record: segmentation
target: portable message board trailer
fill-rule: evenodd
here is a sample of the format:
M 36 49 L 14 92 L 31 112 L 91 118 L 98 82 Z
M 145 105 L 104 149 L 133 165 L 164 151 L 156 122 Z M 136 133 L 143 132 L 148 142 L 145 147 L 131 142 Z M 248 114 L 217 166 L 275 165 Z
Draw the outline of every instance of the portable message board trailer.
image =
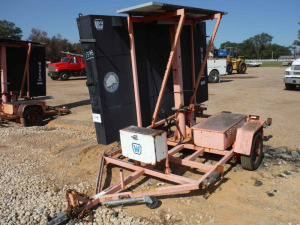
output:
M 221 112 L 209 117 L 202 112 L 206 109 L 196 102 L 197 91 L 204 73 L 207 59 L 217 31 L 223 12 L 159 3 L 150 2 L 145 4 L 117 11 L 128 14 L 127 21 L 130 45 L 130 52 L 136 112 L 135 114 L 138 126 L 128 126 L 120 130 L 121 148 L 108 153 L 102 157 L 95 196 L 89 198 L 73 190 L 67 190 L 68 211 L 58 214 L 50 224 L 67 219 L 79 219 L 88 213 L 88 210 L 98 205 L 109 206 L 143 201 L 151 209 L 157 207 L 158 203 L 157 196 L 208 188 L 218 177 L 223 177 L 223 165 L 230 160 L 241 156 L 242 167 L 249 170 L 255 170 L 261 163 L 263 152 L 263 125 L 270 125 L 271 119 L 267 122 L 260 120 L 259 116 L 249 116 L 227 112 Z M 140 88 L 138 64 L 139 60 L 136 53 L 138 51 L 134 24 L 160 24 L 161 22 L 171 24 L 168 28 L 171 48 L 160 87 L 152 118 L 148 126 L 144 128 L 143 113 L 143 108 Z M 195 63 L 190 65 L 193 69 L 190 74 L 183 74 L 183 54 L 180 41 L 184 26 L 189 26 L 191 34 L 196 22 L 217 19 L 212 36 L 199 70 L 198 76 L 193 72 Z M 165 186 L 151 190 L 137 191 L 126 191 L 126 185 L 146 175 L 165 180 L 168 183 L 174 183 L 175 185 Z M 122 168 L 120 171 L 120 182 L 103 190 L 102 179 L 104 167 L 111 164 L 134 172 L 125 178 Z M 159 109 L 163 104 L 163 96 L 167 93 L 168 81 L 172 70 L 174 114 L 162 120 L 157 121 Z M 203 174 L 200 178 L 196 180 L 173 173 L 170 168 L 170 163 L 179 166 L 184 166 L 197 169 L 197 174 Z M 211 165 L 204 164 L 200 159 L 204 153 L 218 155 L 222 158 Z M 187 102 L 185 97 L 184 80 L 188 77 L 192 77 L 192 91 Z M 193 46 L 196 42 L 194 35 L 190 35 L 191 51 L 191 62 L 195 60 L 195 52 Z M 177 157 L 176 154 L 185 149 L 195 151 L 184 158 Z M 105 21 L 94 21 L 100 29 L 105 30 Z M 84 51 L 89 50 L 87 61 L 93 58 L 92 49 L 84 48 Z M 196 117 L 207 118 L 196 124 Z M 81 40 L 85 43 L 93 42 L 93 39 Z M 101 68 L 101 64 L 94 64 L 95 67 Z M 108 42 L 115 37 L 109 36 Z
M 128 26 L 126 17 L 113 16 L 89 15 L 79 17 L 77 20 L 82 47 L 84 54 L 87 76 L 87 85 L 89 89 L 94 120 L 98 143 L 105 144 L 109 144 L 115 141 L 119 140 L 119 130 L 130 125 L 136 125 L 140 123 L 144 126 L 148 126 L 151 122 L 157 98 L 159 94 L 159 88 L 162 83 L 165 70 L 165 65 L 168 60 L 171 47 L 170 32 L 170 28 L 174 26 L 168 22 L 152 23 L 134 23 L 135 38 L 137 81 L 140 101 L 136 101 L 134 91 L 134 86 L 132 62 L 130 46 L 130 39 L 128 33 Z M 205 56 L 206 46 L 206 30 L 205 23 L 199 22 L 191 26 L 187 25 L 183 27 L 180 37 L 181 41 L 182 55 L 182 71 L 186 74 L 196 73 L 198 75 L 203 60 Z M 174 92 L 172 71 L 170 71 L 170 78 L 167 83 L 162 100 L 161 107 L 168 116 L 174 114 L 172 108 L 174 105 Z M 206 68 L 197 93 L 197 99 L 198 103 L 205 102 L 208 98 Z M 186 106 L 192 94 L 195 76 L 187 76 L 183 81 L 183 86 L 185 93 L 184 102 Z M 136 102 L 138 102 L 141 115 L 138 122 L 136 115 Z M 164 115 L 160 113 L 157 115 L 159 119 L 164 119 Z M 198 41 L 191 43 L 191 35 Z
M 44 115 L 49 115 L 67 112 L 66 108 L 55 108 L 47 106 L 44 101 L 33 100 L 34 97 L 41 96 L 46 96 L 45 55 L 45 46 L 39 43 L 26 41 L 5 39 L 0 39 L 0 63 L 1 75 L 0 79 L 1 83 L 0 90 L 1 95 L 0 102 L 0 120 L 15 120 L 21 122 L 24 126 L 38 125 L 40 124 Z

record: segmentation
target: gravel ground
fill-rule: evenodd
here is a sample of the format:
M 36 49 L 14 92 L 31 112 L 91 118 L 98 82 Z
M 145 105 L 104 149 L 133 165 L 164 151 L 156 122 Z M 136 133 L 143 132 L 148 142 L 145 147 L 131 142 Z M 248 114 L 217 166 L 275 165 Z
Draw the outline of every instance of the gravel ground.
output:
M 80 193 L 93 187 L 93 185 L 82 182 L 76 185 L 64 185 L 60 182 L 56 180 L 56 174 L 44 171 L 44 165 L 52 163 L 53 157 L 45 157 L 45 153 L 46 149 L 42 146 L 41 148 L 30 147 L 25 149 L 21 146 L 17 145 L 12 146 L 0 145 L 0 183 L 1 187 L 0 192 L 0 224 L 42 224 L 47 222 L 48 216 L 52 217 L 61 211 L 64 211 L 67 207 L 65 196 L 67 189 L 77 189 Z M 66 131 L 65 129 L 50 129 L 46 127 L 38 127 L 24 128 L 18 126 L 0 129 L 0 137 L 7 138 L 17 135 L 27 136 L 47 134 L 52 135 L 57 132 Z M 107 224 L 117 222 L 117 224 L 147 224 L 144 222 L 139 223 L 140 219 L 135 221 L 132 216 L 127 217 L 122 210 L 118 210 L 120 215 L 118 219 L 114 218 L 110 210 L 103 209 L 99 208 L 95 213 L 95 223 L 100 224 Z M 76 135 L 83 141 L 86 134 L 75 131 L 71 132 L 67 132 L 73 136 Z
M 57 173 L 44 170 L 45 165 L 53 163 L 53 158 L 47 149 L 48 145 L 43 145 L 39 148 L 35 146 L 30 147 L 30 143 L 26 148 L 20 144 L 23 140 L 18 140 L 16 145 L 12 146 L 7 142 L 0 146 L 0 182 L 1 186 L 0 193 L 0 224 L 43 224 L 47 221 L 48 216 L 52 217 L 61 211 L 64 211 L 67 207 L 65 195 L 67 189 L 75 189 L 80 192 L 94 188 L 92 184 L 84 182 L 77 183 L 76 185 L 67 185 L 62 183 L 56 179 Z M 112 210 L 100 207 L 94 211 L 94 217 L 93 222 L 80 222 L 77 224 L 191 224 L 193 220 L 188 220 L 184 221 L 181 219 L 182 211 L 172 212 L 170 209 L 153 211 L 147 218 L 139 217 L 135 217 L 126 213 L 121 207 L 115 208 L 119 215 L 116 219 Z M 21 135 L 26 139 L 32 136 L 42 136 L 46 134 L 49 136 L 55 136 L 55 133 L 66 133 L 81 140 L 87 140 L 93 136 L 84 132 L 62 128 L 55 129 L 47 127 L 37 127 L 25 128 L 18 126 L 0 128 L 0 136 L 13 141 L 14 137 Z M 266 156 L 266 160 L 281 160 L 286 163 L 287 162 L 293 163 L 299 167 L 300 155 L 298 151 L 289 152 L 283 148 L 276 149 L 269 147 L 265 147 Z M 199 224 L 206 223 L 214 223 L 214 216 L 206 213 L 199 212 L 193 216 Z M 176 203 L 188 205 L 192 204 L 190 199 L 180 198 L 175 200 Z M 290 173 L 288 172 L 284 172 L 278 175 L 286 178 Z
M 46 223 L 48 218 L 52 217 L 62 211 L 66 210 L 67 206 L 65 195 L 67 189 L 74 189 L 79 192 L 83 192 L 90 189 L 94 190 L 93 184 L 82 182 L 75 185 L 66 185 L 57 180 L 57 174 L 44 170 L 46 164 L 53 164 L 53 158 L 46 149 L 47 145 L 36 148 L 36 146 L 30 146 L 26 147 L 18 144 L 14 145 L 8 145 L 9 142 L 13 140 L 15 136 L 21 136 L 26 139 L 31 136 L 41 136 L 46 133 L 49 136 L 55 136 L 55 133 L 66 133 L 81 140 L 90 139 L 92 135 L 70 129 L 61 128 L 55 129 L 47 127 L 36 127 L 24 128 L 17 125 L 12 127 L 7 126 L 0 129 L 0 136 L 9 141 L 0 146 L 0 183 L 1 187 L 0 192 L 0 224 L 42 224 Z M 122 208 L 114 209 L 118 214 L 117 219 L 114 215 L 114 212 L 110 209 L 100 207 L 93 211 L 93 215 L 92 222 L 80 221 L 76 224 L 160 224 L 167 221 L 172 222 L 172 224 L 183 224 L 175 221 L 176 216 L 170 212 L 160 211 L 156 211 L 150 218 L 137 218 L 126 214 Z M 210 219 L 208 214 L 203 217 Z M 199 218 L 203 216 L 199 214 Z

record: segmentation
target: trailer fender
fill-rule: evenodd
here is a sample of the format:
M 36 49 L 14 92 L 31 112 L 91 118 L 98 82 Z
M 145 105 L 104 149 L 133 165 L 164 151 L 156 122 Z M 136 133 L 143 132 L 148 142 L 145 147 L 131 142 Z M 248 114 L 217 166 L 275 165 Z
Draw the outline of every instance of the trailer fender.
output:
M 35 107 L 39 109 L 43 112 L 44 111 L 42 105 L 37 104 L 35 105 L 21 104 L 18 109 L 17 115 L 18 117 L 23 118 L 23 116 L 24 112 L 27 107 Z
M 234 152 L 237 153 L 244 155 L 250 155 L 251 151 L 252 144 L 253 138 L 255 133 L 260 130 L 262 133 L 263 136 L 263 124 L 261 123 L 246 122 L 242 127 L 237 129 L 236 141 L 235 142 L 234 148 Z
M 25 110 L 26 106 L 29 106 L 27 105 L 20 105 L 18 109 L 17 116 L 21 118 L 23 117 L 23 114 Z

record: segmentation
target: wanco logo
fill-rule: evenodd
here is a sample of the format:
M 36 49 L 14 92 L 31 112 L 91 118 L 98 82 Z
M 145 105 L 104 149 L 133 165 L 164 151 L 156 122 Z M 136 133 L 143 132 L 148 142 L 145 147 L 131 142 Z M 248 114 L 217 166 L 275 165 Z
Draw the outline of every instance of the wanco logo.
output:
M 142 149 L 141 145 L 133 143 L 132 146 L 133 152 L 136 154 L 140 155 L 142 151 Z

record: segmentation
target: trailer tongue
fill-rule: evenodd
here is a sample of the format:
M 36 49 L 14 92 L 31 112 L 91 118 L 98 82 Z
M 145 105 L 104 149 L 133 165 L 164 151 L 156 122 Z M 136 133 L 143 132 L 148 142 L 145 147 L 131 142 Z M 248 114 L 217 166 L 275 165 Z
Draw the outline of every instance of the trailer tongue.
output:
M 224 163 L 241 156 L 242 167 L 249 170 L 255 170 L 261 162 L 263 153 L 262 145 L 264 125 L 269 125 L 258 116 L 249 116 L 227 112 L 222 112 L 212 116 L 204 114 L 206 108 L 197 103 L 199 87 L 207 82 L 206 69 L 206 62 L 222 17 L 226 13 L 222 12 L 182 6 L 151 2 L 117 11 L 128 14 L 127 21 L 129 36 L 130 51 L 136 114 L 136 125 L 127 126 L 120 129 L 121 148 L 112 151 L 102 157 L 95 196 L 89 198 L 74 191 L 67 191 L 67 198 L 69 206 L 68 213 L 61 213 L 50 224 L 58 224 L 62 220 L 72 219 L 79 219 L 88 214 L 89 210 L 97 206 L 111 206 L 139 202 L 144 202 L 151 210 L 159 205 L 156 196 L 167 195 L 195 190 L 206 189 L 224 175 Z M 169 29 L 171 50 L 168 58 L 160 64 L 167 63 L 165 71 L 161 81 L 159 91 L 151 119 L 148 127 L 142 127 L 144 116 L 143 100 L 139 85 L 139 79 L 143 79 L 142 74 L 138 75 L 137 65 L 140 60 L 135 53 L 140 50 L 136 46 L 137 40 L 134 34 L 134 28 L 141 29 L 142 25 L 158 28 L 164 23 L 164 29 Z M 208 46 L 205 53 L 199 62 L 195 62 L 194 57 L 200 53 L 194 51 L 194 44 L 199 40 L 194 40 L 194 29 L 199 22 L 216 19 L 215 27 Z M 163 180 L 174 185 L 159 187 L 151 190 L 135 191 L 126 190 L 127 186 L 142 176 L 149 176 Z M 163 99 L 170 74 L 172 73 L 174 106 L 172 115 L 165 115 L 165 119 L 157 121 L 158 115 L 162 105 L 167 105 Z M 112 165 L 123 168 L 120 172 L 120 181 L 114 185 L 102 190 L 104 166 Z M 81 40 L 83 46 L 88 80 L 96 75 L 88 67 L 96 64 L 93 50 L 89 47 L 88 43 L 96 43 L 96 40 L 86 38 Z M 181 41 L 183 29 L 190 28 L 189 39 L 191 53 L 189 57 L 190 74 L 183 74 L 184 53 L 181 48 Z M 199 179 L 192 179 L 176 173 L 170 169 L 172 164 L 178 167 L 183 166 L 196 169 Z M 98 17 L 93 23 L 100 35 L 105 35 L 105 29 L 110 25 Z M 220 155 L 220 160 L 210 165 L 200 159 L 208 154 Z M 78 17 L 78 23 L 79 29 L 88 22 L 87 17 Z M 192 153 L 187 155 L 183 158 L 177 155 L 186 149 L 192 150 Z M 97 122 L 102 126 L 109 126 L 109 123 L 102 121 L 100 113 Z M 188 79 L 192 90 L 184 90 L 184 84 Z M 90 93 L 95 93 L 96 84 L 94 83 L 90 88 Z M 133 172 L 129 175 L 125 176 L 123 169 Z M 130 119 L 130 115 L 124 115 L 123 120 Z M 117 27 L 122 26 L 113 19 Z M 197 123 L 196 118 L 203 119 Z M 149 60 L 150 65 L 154 61 Z M 97 48 L 102 48 L 98 44 Z

